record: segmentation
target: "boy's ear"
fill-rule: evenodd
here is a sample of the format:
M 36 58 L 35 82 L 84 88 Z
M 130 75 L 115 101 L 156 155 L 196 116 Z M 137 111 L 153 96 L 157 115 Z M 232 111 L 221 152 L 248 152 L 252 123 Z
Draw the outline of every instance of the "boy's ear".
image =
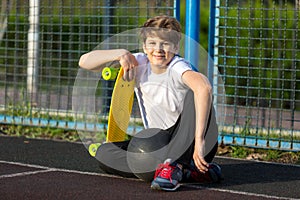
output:
M 178 44 L 174 46 L 174 53 L 177 54 L 178 54 L 180 49 L 179 44 Z
M 146 46 L 144 42 L 142 46 L 143 46 L 143 50 L 145 54 L 146 52 Z

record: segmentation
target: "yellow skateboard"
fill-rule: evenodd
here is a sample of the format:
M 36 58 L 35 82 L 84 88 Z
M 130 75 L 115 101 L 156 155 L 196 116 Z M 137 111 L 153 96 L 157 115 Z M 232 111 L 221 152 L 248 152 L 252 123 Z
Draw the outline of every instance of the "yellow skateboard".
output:
M 129 81 L 124 81 L 123 76 L 124 72 L 122 67 L 119 69 L 115 68 L 111 68 L 105 67 L 102 72 L 102 76 L 104 80 L 116 80 L 115 83 L 112 95 L 109 114 L 108 119 L 108 126 L 107 131 L 106 142 L 111 142 L 124 141 L 125 139 L 128 126 L 130 119 L 134 98 L 134 90 L 135 80 Z M 89 153 L 94 157 L 98 148 L 101 144 L 99 143 L 94 143 L 89 146 Z

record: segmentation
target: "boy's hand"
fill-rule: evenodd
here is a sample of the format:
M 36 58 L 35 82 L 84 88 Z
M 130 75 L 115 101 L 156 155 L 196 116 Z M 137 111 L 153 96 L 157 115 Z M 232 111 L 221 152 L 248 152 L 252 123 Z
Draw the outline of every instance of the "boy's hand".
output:
M 205 161 L 204 156 L 205 150 L 204 152 L 205 144 L 204 140 L 202 141 L 196 141 L 195 143 L 195 147 L 193 157 L 196 167 L 198 168 L 200 172 L 204 173 L 209 170 L 208 169 L 209 166 L 207 162 Z
M 127 81 L 132 81 L 135 76 L 135 67 L 138 66 L 138 63 L 135 57 L 128 51 L 127 52 L 119 57 L 119 62 L 122 67 L 123 67 L 124 71 L 124 73 L 123 78 Z

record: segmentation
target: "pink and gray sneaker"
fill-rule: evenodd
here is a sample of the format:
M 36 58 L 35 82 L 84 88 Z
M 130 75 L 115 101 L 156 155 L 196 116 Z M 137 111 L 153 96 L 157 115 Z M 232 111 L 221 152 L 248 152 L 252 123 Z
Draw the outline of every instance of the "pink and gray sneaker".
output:
M 170 159 L 168 159 L 162 164 L 160 164 L 156 170 L 155 174 L 154 179 L 151 184 L 151 189 L 160 190 L 170 191 L 174 191 L 178 189 L 180 186 L 179 182 L 182 180 L 183 173 L 181 168 L 175 163 L 170 163 Z

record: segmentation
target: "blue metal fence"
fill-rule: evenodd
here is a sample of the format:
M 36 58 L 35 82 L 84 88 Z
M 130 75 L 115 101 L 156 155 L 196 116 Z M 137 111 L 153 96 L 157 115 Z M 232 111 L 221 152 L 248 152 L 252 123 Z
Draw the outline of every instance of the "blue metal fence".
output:
M 209 53 L 213 58 L 214 64 L 220 72 L 217 76 L 224 81 L 226 92 L 224 96 L 225 102 L 216 102 L 223 106 L 226 111 L 222 113 L 224 118 L 224 123 L 220 135 L 220 141 L 225 143 L 266 148 L 285 149 L 299 151 L 300 147 L 300 77 L 299 32 L 300 28 L 299 17 L 299 1 L 276 0 L 223 1 L 211 0 L 210 40 Z M 218 82 L 215 82 L 215 87 L 218 88 Z
M 177 0 L 147 0 L 143 1 L 131 0 L 116 0 L 94 1 L 90 0 L 66 1 L 32 1 L 2 0 L 0 18 L 0 125 L 12 125 L 39 126 L 83 130 L 101 130 L 105 129 L 107 115 L 100 116 L 99 121 L 86 123 L 76 122 L 72 110 L 72 95 L 74 83 L 78 70 L 78 59 L 80 55 L 95 48 L 102 41 L 115 34 L 138 27 L 149 17 L 159 14 L 173 15 L 178 19 L 186 16 L 185 21 L 181 21 L 185 28 L 187 36 L 198 42 L 200 26 L 200 17 L 194 17 L 200 14 L 200 1 L 192 0 L 183 1 Z M 214 104 L 217 109 L 218 120 L 220 124 L 220 142 L 239 145 L 300 151 L 300 69 L 299 40 L 300 36 L 299 9 L 299 0 L 250 0 L 246 1 L 216 0 L 211 0 L 210 5 L 209 34 L 208 54 L 212 57 L 208 61 L 208 78 L 214 86 Z M 110 95 L 99 95 L 109 91 L 111 84 L 105 83 L 99 83 L 96 93 L 95 110 L 107 110 Z M 195 51 L 190 51 L 184 56 L 194 63 L 198 62 Z M 31 74 L 27 71 L 29 62 L 33 68 L 38 66 L 38 71 L 31 70 L 37 75 Z M 33 34 L 29 37 L 28 30 L 38 31 L 38 39 Z M 133 118 L 138 122 L 138 108 L 135 107 Z M 205 12 L 208 8 L 206 4 L 201 1 L 201 11 Z M 36 62 L 32 62 L 30 55 L 35 55 Z M 133 126 L 131 131 L 136 131 L 139 127 Z M 38 27 L 32 27 L 34 23 L 38 23 Z M 29 81 L 30 76 L 36 81 Z M 37 17 L 35 8 L 39 11 Z M 36 45 L 29 45 L 29 41 Z M 29 90 L 30 86 L 36 90 Z M 37 54 L 28 54 L 33 52 Z
M 105 121 L 101 123 L 97 122 L 89 123 L 76 122 L 72 108 L 72 96 L 74 83 L 78 70 L 78 58 L 84 53 L 92 50 L 107 38 L 121 32 L 139 27 L 150 17 L 161 14 L 172 15 L 177 11 L 174 5 L 174 0 L 146 0 L 142 1 L 132 0 L 110 0 L 100 1 L 86 0 L 46 1 L 32 0 L 28 1 L 10 0 L 1 1 L 0 18 L 0 122 L 1 128 L 11 125 L 51 127 L 55 128 L 99 131 L 105 129 Z M 97 87 L 95 103 L 97 113 L 100 109 L 102 113 L 99 117 L 99 121 L 106 119 L 110 98 L 111 83 L 100 81 Z M 138 113 L 136 106 L 132 117 Z M 180 1 L 176 2 L 178 9 Z

